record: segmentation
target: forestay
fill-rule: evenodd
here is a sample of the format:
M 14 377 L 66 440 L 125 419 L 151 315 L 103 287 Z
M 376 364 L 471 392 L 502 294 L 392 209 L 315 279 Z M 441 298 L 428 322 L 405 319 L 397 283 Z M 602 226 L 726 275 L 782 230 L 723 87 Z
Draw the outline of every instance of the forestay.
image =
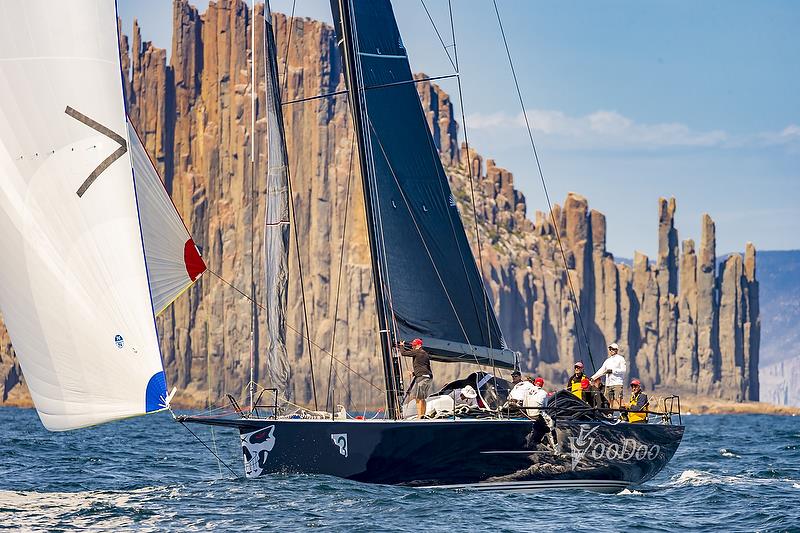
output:
M 154 315 L 158 315 L 174 301 L 178 296 L 191 286 L 207 268 L 183 221 L 177 211 L 141 141 L 133 125 L 128 122 L 128 137 L 130 141 L 130 156 L 133 169 L 145 253 L 148 270 L 150 290 L 152 295 Z
M 0 250 L 0 307 L 32 397 L 44 425 L 51 430 L 68 430 L 161 409 L 167 392 L 155 327 L 130 157 L 119 62 L 116 12 L 113 0 L 0 2 Z
M 387 285 L 384 289 L 401 339 L 422 338 L 426 349 L 436 360 L 476 362 L 513 367 L 515 354 L 506 348 L 496 317 L 489 303 L 437 150 L 435 146 L 414 84 L 407 54 L 389 0 L 351 0 L 352 24 L 355 32 L 356 70 L 363 93 L 362 101 L 366 142 L 365 152 L 369 162 L 368 188 L 372 197 L 374 223 Z M 334 0 L 331 4 L 340 29 L 338 3 Z

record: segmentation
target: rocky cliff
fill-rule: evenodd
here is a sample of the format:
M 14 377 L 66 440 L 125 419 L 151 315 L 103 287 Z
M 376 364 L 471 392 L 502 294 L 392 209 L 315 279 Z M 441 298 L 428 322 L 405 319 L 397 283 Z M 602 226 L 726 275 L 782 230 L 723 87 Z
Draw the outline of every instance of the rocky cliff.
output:
M 653 261 L 637 252 L 632 266 L 618 263 L 605 247 L 605 215 L 589 208 L 586 198 L 570 193 L 563 205 L 529 219 L 524 196 L 514 188 L 513 173 L 459 145 L 450 97 L 430 82 L 419 82 L 419 92 L 476 254 L 480 248 L 480 263 L 508 345 L 522 353 L 522 369 L 543 375 L 552 387 L 560 386 L 577 358 L 601 364 L 607 342 L 619 342 L 634 374 L 648 387 L 697 393 L 735 400 L 758 399 L 759 310 L 754 247 L 748 243 L 745 255 L 730 255 L 717 271 L 713 220 L 705 216 L 699 249 L 688 239 L 680 246 L 674 222 L 675 200 L 659 199 L 659 254 Z M 157 320 L 169 383 L 178 387 L 183 404 L 215 403 L 226 391 L 239 395 L 249 380 L 250 303 L 238 292 L 260 287 L 262 255 L 260 231 L 249 223 L 264 220 L 266 132 L 262 47 L 256 46 L 257 69 L 255 131 L 251 132 L 250 17 L 246 4 L 237 0 L 213 1 L 203 14 L 183 0 L 174 2 L 172 55 L 168 64 L 166 52 L 142 40 L 138 25 L 120 43 L 129 113 L 211 270 Z M 329 381 L 334 381 L 335 401 L 357 408 L 382 404 L 382 370 L 378 348 L 363 206 L 352 153 L 352 135 L 345 96 L 338 96 L 286 105 L 285 120 L 292 178 L 293 222 L 299 245 L 292 244 L 287 339 L 292 368 L 290 397 L 300 404 L 325 406 Z M 276 15 L 275 24 L 281 74 L 285 73 L 285 102 L 344 89 L 333 29 L 319 22 Z M 0 390 L 3 400 L 20 394 L 20 376 L 4 329 L 0 329 Z M 439 365 L 435 370 L 439 384 L 469 369 L 460 365 Z M 256 380 L 267 375 L 263 359 L 256 358 Z M 255 43 L 261 43 L 262 14 L 257 13 Z M 580 305 L 580 313 L 572 312 L 570 284 Z M 250 134 L 255 135 L 256 159 L 250 164 Z M 257 346 L 264 346 L 263 332 L 256 331 Z M 311 344 L 302 338 L 308 328 Z

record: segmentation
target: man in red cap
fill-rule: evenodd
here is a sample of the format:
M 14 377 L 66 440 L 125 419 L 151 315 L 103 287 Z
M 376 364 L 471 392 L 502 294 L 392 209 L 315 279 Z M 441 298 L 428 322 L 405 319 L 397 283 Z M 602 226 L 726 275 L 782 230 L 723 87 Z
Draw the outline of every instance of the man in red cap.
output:
M 649 398 L 647 396 L 642 390 L 640 381 L 637 378 L 630 381 L 631 393 L 631 398 L 627 410 L 627 418 L 630 423 L 647 423 Z
M 543 389 L 544 381 L 542 377 L 537 377 L 533 382 L 533 386 L 523 402 L 523 406 L 527 408 L 526 411 L 527 416 L 532 418 L 540 416 L 540 411 L 536 408 L 541 407 L 545 404 L 547 397 L 547 392 Z
M 575 372 L 570 378 L 566 388 L 573 394 L 580 399 L 583 399 L 582 388 L 582 380 L 586 377 L 584 373 L 584 365 L 581 360 L 574 364 Z
M 422 348 L 423 344 L 422 339 L 416 338 L 411 342 L 411 349 L 403 349 L 400 355 L 413 357 L 413 369 L 410 373 L 413 380 L 413 386 L 412 395 L 416 401 L 418 418 L 422 418 L 426 413 L 426 400 L 431 391 L 433 374 L 431 368 L 429 354 Z M 402 341 L 398 345 L 405 348 L 406 343 Z

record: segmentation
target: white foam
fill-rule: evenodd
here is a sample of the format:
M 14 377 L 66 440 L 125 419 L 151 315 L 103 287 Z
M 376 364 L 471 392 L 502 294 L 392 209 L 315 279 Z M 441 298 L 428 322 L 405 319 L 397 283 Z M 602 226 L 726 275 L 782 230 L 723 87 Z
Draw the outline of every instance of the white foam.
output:
M 741 456 L 736 454 L 733 452 L 724 448 L 723 448 L 719 450 L 719 452 L 723 457 L 732 458 L 741 458 Z
M 760 478 L 745 476 L 728 476 L 715 474 L 704 471 L 690 469 L 684 471 L 678 475 L 673 477 L 668 485 L 676 487 L 689 486 L 724 485 L 773 485 L 777 482 L 791 483 L 793 488 L 800 488 L 800 484 L 796 480 L 784 478 L 780 479 L 772 478 Z
M 750 483 L 757 481 L 751 478 L 747 478 L 735 476 L 725 476 L 713 474 L 708 472 L 690 469 L 682 472 L 679 476 L 672 478 L 672 485 L 677 486 L 698 486 L 722 484 L 729 485 L 736 485 Z
M 641 492 L 636 490 L 631 490 L 626 488 L 621 491 L 621 492 L 617 493 L 618 496 L 625 495 L 633 495 L 642 496 L 645 494 Z

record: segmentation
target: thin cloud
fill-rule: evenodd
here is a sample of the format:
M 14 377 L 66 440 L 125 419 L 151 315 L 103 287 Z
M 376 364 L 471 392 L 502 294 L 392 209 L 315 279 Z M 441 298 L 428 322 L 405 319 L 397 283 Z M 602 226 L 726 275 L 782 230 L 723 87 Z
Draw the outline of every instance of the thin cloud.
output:
M 781 145 L 796 149 L 800 147 L 800 126 L 794 124 L 790 124 L 782 130 L 778 132 L 766 132 L 759 135 L 761 142 L 766 145 Z
M 578 149 L 649 150 L 671 148 L 732 148 L 754 143 L 761 146 L 780 146 L 795 147 L 800 146 L 800 127 L 792 124 L 777 132 L 765 132 L 750 136 L 734 136 L 721 129 L 705 131 L 694 130 L 685 124 L 677 122 L 651 123 L 640 123 L 616 111 L 600 110 L 581 116 L 571 116 L 556 110 L 528 109 L 528 117 L 537 136 L 544 136 L 545 140 L 556 145 Z M 489 114 L 475 114 L 468 117 L 467 124 L 471 129 L 516 130 L 526 127 L 522 113 L 514 115 L 498 112 Z

